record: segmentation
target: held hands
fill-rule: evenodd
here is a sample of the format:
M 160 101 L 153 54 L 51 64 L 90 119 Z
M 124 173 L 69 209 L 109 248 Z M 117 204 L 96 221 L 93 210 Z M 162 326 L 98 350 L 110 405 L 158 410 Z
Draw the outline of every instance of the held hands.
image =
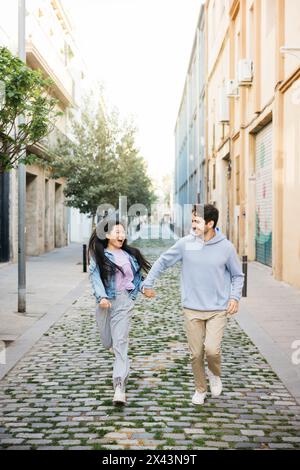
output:
M 227 308 L 227 313 L 231 315 L 237 314 L 239 306 L 239 302 L 237 300 L 231 299 L 230 298 Z
M 150 288 L 144 288 L 142 292 L 143 292 L 144 296 L 148 298 L 154 298 L 156 295 L 154 290 Z
M 102 308 L 110 308 L 111 306 L 111 302 L 106 298 L 102 298 L 100 302 L 99 301 L 99 306 Z

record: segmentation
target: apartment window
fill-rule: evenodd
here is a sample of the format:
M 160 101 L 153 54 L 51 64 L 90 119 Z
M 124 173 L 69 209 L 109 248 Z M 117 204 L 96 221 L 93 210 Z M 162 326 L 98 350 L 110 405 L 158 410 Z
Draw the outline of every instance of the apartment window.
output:
M 254 44 L 255 39 L 254 22 L 254 9 L 253 4 L 252 6 L 249 10 L 248 15 L 248 26 L 247 45 L 247 54 L 248 58 L 253 60 L 254 58 Z
M 216 165 L 214 162 L 213 167 L 213 190 L 217 189 L 216 188 Z
M 236 185 L 236 204 L 239 205 L 240 203 L 240 156 L 237 156 L 236 159 L 236 169 L 235 173 Z
M 218 27 L 220 23 L 225 12 L 225 4 L 224 0 L 218 0 L 217 5 L 218 5 L 217 10 L 218 11 L 217 18 L 217 27 Z
M 213 99 L 212 102 L 211 114 L 212 130 L 212 151 L 214 151 L 215 147 L 215 126 L 216 128 L 215 119 L 215 99 Z
M 237 32 L 235 48 L 235 60 L 236 72 L 236 76 L 238 76 L 238 65 L 240 58 L 240 53 L 241 37 L 240 32 Z
M 199 153 L 198 144 L 198 138 L 197 125 L 196 115 L 194 116 L 193 127 L 194 147 L 194 151 L 195 161 L 197 165 Z
M 216 7 L 215 0 L 214 0 L 212 8 L 212 39 L 214 42 L 216 31 Z
M 221 21 L 223 16 L 225 12 L 225 0 L 219 0 L 219 12 L 218 19 L 219 23 Z
M 275 25 L 276 15 L 276 3 L 272 0 L 265 0 L 264 7 L 265 5 L 265 19 L 266 37 L 270 34 L 273 29 Z
M 210 186 L 210 162 L 209 160 L 207 167 L 207 178 L 208 186 Z M 210 189 L 209 187 L 208 189 Z
M 74 56 L 74 54 L 71 48 L 68 43 L 65 42 L 64 45 L 64 49 L 65 65 L 68 65 L 71 60 Z

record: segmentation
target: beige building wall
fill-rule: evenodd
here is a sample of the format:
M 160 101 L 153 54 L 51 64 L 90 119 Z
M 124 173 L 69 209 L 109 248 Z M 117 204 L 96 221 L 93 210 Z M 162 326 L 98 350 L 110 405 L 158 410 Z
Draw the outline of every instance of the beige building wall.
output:
M 207 141 L 206 150 L 208 179 L 207 196 L 208 203 L 216 203 L 220 211 L 220 215 L 219 226 L 223 232 L 228 234 L 229 224 L 228 225 L 229 205 L 228 173 L 229 143 L 229 101 L 225 94 L 226 88 L 226 84 L 229 79 L 229 36 L 228 9 L 228 2 L 224 1 L 216 2 L 209 1 L 206 6 L 206 18 L 208 42 L 208 53 L 207 62 L 208 66 L 207 75 Z
M 54 148 L 58 137 L 62 139 L 70 139 L 70 109 L 74 110 L 76 117 L 80 120 L 80 106 L 83 96 L 88 90 L 93 89 L 85 66 L 72 35 L 72 26 L 60 0 L 32 0 L 27 4 L 26 25 L 26 64 L 32 68 L 41 70 L 44 77 L 51 78 L 53 82 L 52 94 L 58 101 L 57 108 L 62 114 L 56 119 L 54 131 L 38 145 L 30 149 L 31 153 L 36 153 L 42 158 L 47 157 L 49 147 Z M 65 183 L 62 179 L 54 181 L 42 166 L 33 165 L 26 167 L 26 255 L 39 255 L 56 247 L 65 246 L 69 240 L 72 215 L 72 209 L 67 209 L 63 192 Z M 4 0 L 0 0 L 0 4 L 4 13 L 0 18 L 0 44 L 9 48 L 13 54 L 17 54 L 17 20 L 18 11 L 17 2 L 6 2 L 4 7 Z M 17 261 L 18 245 L 18 174 L 13 169 L 10 173 L 10 202 L 9 206 L 10 216 L 9 235 L 11 261 Z M 67 218 L 67 211 L 71 212 Z
M 258 245 L 257 226 L 258 199 L 270 183 L 272 205 L 267 215 L 270 219 L 272 235 L 271 250 L 271 264 L 274 277 L 300 288 L 300 224 L 299 220 L 300 180 L 299 138 L 300 132 L 300 52 L 295 56 L 281 53 L 280 46 L 300 46 L 300 19 L 297 2 L 293 0 L 231 0 L 225 3 L 225 14 L 221 20 L 216 11 L 217 1 L 209 0 L 206 4 L 206 34 L 208 38 L 207 55 L 208 70 L 207 79 L 207 130 L 208 200 L 215 203 L 220 210 L 220 226 L 234 243 L 240 255 L 246 254 L 251 261 L 257 259 Z M 218 116 L 217 89 L 219 81 L 238 78 L 238 64 L 241 59 L 253 60 L 253 80 L 249 85 L 238 86 L 239 96 L 229 98 L 230 120 L 228 126 L 220 126 Z M 258 154 L 261 135 L 271 129 L 271 144 L 265 152 L 271 152 L 271 181 L 261 177 L 259 182 Z M 229 228 L 224 213 L 227 203 L 229 208 Z M 229 168 L 224 159 L 228 151 L 230 156 Z M 262 145 L 262 160 L 265 151 Z
M 300 126 L 300 80 L 298 79 L 294 83 L 284 94 L 284 111 L 283 128 L 284 132 L 283 149 L 284 154 L 290 157 L 284 162 L 283 183 L 283 222 L 282 227 L 283 247 L 282 278 L 288 282 L 293 284 L 300 288 L 300 188 L 300 159 L 299 148 Z
M 283 280 L 300 288 L 300 211 L 299 207 L 300 193 L 300 161 L 299 146 L 300 124 L 300 51 L 293 55 L 285 53 L 282 66 L 283 80 L 279 88 L 281 108 L 280 127 L 282 131 L 280 143 L 282 171 L 280 175 L 282 188 L 282 220 L 281 231 L 282 241 L 281 245 L 282 261 L 278 274 Z M 282 8 L 282 33 L 284 45 L 290 47 L 300 47 L 300 24 L 299 5 L 291 0 L 284 0 Z
M 26 226 L 25 238 L 26 244 L 26 254 L 29 256 L 38 256 L 57 247 L 61 247 L 67 245 L 68 240 L 67 213 L 67 208 L 64 203 L 63 189 L 65 183 L 63 179 L 51 180 L 49 172 L 42 167 L 37 165 L 26 165 L 26 218 L 25 222 Z M 18 236 L 18 194 L 17 173 L 13 170 L 11 174 L 11 234 L 10 238 L 11 242 L 11 261 L 17 261 Z

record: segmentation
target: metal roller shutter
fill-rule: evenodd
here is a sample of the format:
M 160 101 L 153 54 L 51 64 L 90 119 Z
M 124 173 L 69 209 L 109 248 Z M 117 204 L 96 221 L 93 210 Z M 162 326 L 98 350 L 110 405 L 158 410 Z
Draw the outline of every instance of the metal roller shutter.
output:
M 272 122 L 256 135 L 256 241 L 256 260 L 268 266 L 272 266 Z

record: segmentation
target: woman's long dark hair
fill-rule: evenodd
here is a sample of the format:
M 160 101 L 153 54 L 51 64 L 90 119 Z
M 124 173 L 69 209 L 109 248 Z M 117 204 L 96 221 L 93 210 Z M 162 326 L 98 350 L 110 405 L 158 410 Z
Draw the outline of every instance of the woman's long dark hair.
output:
M 97 236 L 96 227 L 93 231 L 89 241 L 88 250 L 88 258 L 93 257 L 99 270 L 101 279 L 104 285 L 107 286 L 108 280 L 110 275 L 115 274 L 117 268 L 123 273 L 122 268 L 117 265 L 110 260 L 105 254 L 104 250 L 107 248 L 109 240 L 105 237 L 106 238 L 102 239 Z M 127 244 L 127 239 L 125 239 L 121 249 L 125 251 L 129 254 L 135 257 L 138 263 L 139 267 L 139 271 L 142 270 L 146 273 L 148 273 L 151 267 L 151 265 L 145 258 L 142 254 L 139 249 L 138 249 Z M 110 231 L 109 228 L 109 224 L 108 222 L 103 226 L 104 233 L 108 233 L 112 230 L 115 225 L 124 225 L 116 218 L 110 226 Z

